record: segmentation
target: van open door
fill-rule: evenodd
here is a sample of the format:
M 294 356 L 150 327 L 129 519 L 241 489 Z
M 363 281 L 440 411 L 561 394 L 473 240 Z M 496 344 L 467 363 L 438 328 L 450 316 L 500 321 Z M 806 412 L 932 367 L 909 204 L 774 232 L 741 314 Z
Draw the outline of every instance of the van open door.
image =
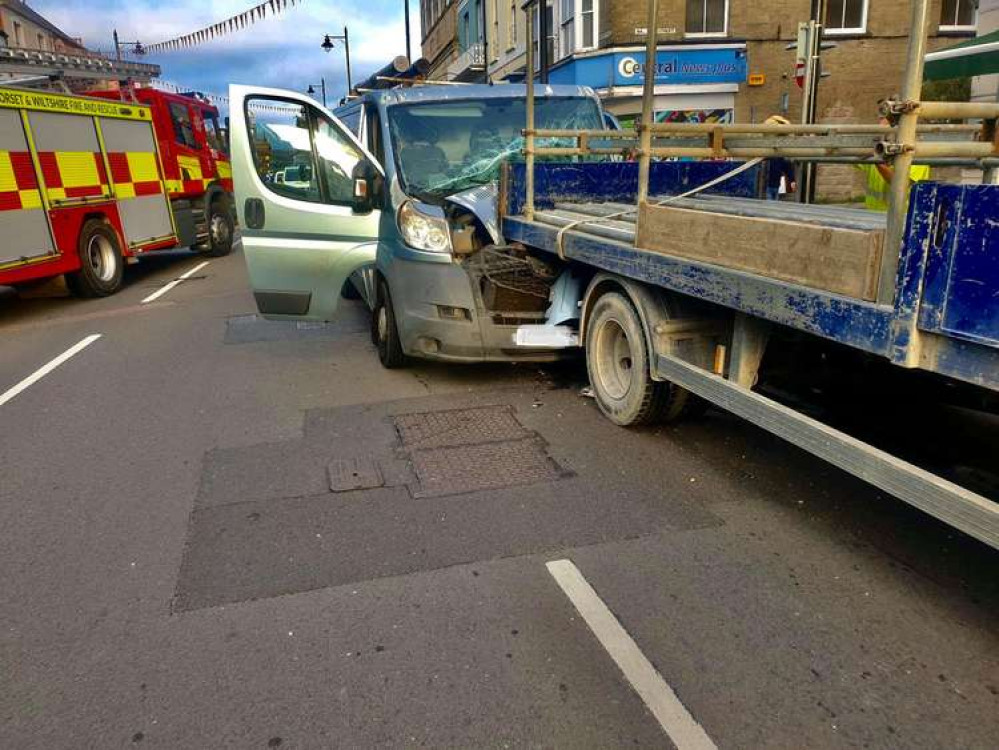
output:
M 234 191 L 241 224 L 244 252 L 254 296 L 260 313 L 268 318 L 327 321 L 334 315 L 344 282 L 353 271 L 375 260 L 384 178 L 382 167 L 330 112 L 306 96 L 288 91 L 234 85 L 230 87 L 231 144 Z

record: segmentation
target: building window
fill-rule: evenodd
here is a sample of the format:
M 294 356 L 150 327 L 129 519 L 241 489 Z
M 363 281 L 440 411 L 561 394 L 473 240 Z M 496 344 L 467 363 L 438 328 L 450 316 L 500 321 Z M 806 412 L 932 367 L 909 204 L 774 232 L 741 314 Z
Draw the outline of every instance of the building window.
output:
M 493 60 L 498 60 L 500 51 L 500 0 L 493 0 L 493 20 L 492 27 L 493 31 L 491 48 L 492 54 L 491 56 Z
M 555 61 L 555 39 L 554 8 L 550 1 L 545 3 L 546 7 L 547 35 L 546 43 L 547 59 L 549 66 Z M 538 45 L 538 36 L 540 27 L 539 14 L 539 5 L 536 4 L 533 8 L 533 36 L 532 43 L 535 62 L 534 63 L 536 71 L 540 69 L 540 55 Z
M 23 44 L 24 44 L 22 27 L 20 23 L 14 21 L 13 25 L 14 33 L 14 46 L 17 48 L 23 48 Z
M 517 0 L 510 0 L 510 9 L 508 32 L 508 48 L 512 49 L 517 46 L 517 28 L 518 6 Z
M 561 0 L 560 17 L 560 33 L 559 56 L 564 57 L 571 54 L 575 51 L 575 0 Z
M 45 38 L 43 34 L 39 33 L 37 36 L 37 44 L 39 50 L 45 50 Z
M 727 34 L 728 0 L 687 0 L 685 32 L 687 36 L 721 36 Z
M 843 33 L 864 33 L 866 29 L 868 6 L 867 0 L 829 0 L 826 13 L 825 30 L 832 34 Z
M 581 0 L 580 14 L 581 26 L 579 47 L 585 49 L 595 47 L 595 0 Z
M 975 30 L 977 23 L 976 0 L 942 0 L 940 30 L 958 30 L 962 31 Z

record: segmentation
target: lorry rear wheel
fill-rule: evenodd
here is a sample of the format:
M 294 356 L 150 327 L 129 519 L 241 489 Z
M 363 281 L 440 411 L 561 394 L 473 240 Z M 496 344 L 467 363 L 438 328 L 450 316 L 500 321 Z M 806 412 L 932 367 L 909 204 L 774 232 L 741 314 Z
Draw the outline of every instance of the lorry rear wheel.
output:
M 612 421 L 621 426 L 639 425 L 674 420 L 681 416 L 687 404 L 689 392 L 670 383 L 652 380 L 650 372 L 650 355 L 640 318 L 629 300 L 619 292 L 609 292 L 598 299 L 594 306 L 586 333 L 586 347 L 587 369 L 598 407 Z
M 396 369 L 404 367 L 407 363 L 407 358 L 403 351 L 396 321 L 393 305 L 387 284 L 381 280 L 378 287 L 377 301 L 373 311 L 372 333 L 377 347 L 380 362 L 386 369 Z
M 208 236 L 207 254 L 214 257 L 222 257 L 228 255 L 232 250 L 234 238 L 234 223 L 228 198 L 220 197 L 213 201 L 210 206 L 207 218 Z
M 119 290 L 123 281 L 124 263 L 117 235 L 113 228 L 100 219 L 91 219 L 83 224 L 78 242 L 78 253 L 81 266 L 79 270 L 66 275 L 67 285 L 74 294 L 81 297 L 104 297 L 113 294 Z

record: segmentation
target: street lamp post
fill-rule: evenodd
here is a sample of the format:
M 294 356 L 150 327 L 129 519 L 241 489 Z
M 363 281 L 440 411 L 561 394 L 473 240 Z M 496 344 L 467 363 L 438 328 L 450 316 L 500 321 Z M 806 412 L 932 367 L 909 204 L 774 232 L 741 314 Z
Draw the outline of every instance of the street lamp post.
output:
M 403 0 L 404 6 L 404 19 L 406 43 L 406 57 L 412 64 L 410 33 L 410 15 L 409 0 Z
M 345 25 L 343 35 L 336 35 L 326 34 L 320 47 L 328 53 L 334 48 L 334 41 L 343 41 L 345 49 L 346 70 L 347 84 L 347 96 L 349 96 L 352 89 L 350 58 L 349 39 L 348 29 Z
M 326 88 L 325 79 L 323 76 L 320 83 L 322 101 L 324 108 L 327 104 L 326 93 Z M 315 95 L 315 89 L 313 84 L 308 85 L 307 93 L 310 95 Z
M 128 42 L 130 41 L 120 41 L 116 29 L 113 31 L 113 35 L 116 57 L 117 61 L 122 59 L 121 48 L 123 47 L 132 46 L 135 54 L 140 56 L 145 54 L 145 50 L 140 41 Z

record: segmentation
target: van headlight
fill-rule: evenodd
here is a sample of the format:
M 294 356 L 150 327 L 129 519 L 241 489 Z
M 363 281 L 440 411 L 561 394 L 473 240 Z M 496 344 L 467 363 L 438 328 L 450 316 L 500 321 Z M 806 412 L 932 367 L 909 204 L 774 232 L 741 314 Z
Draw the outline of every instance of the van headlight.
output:
M 451 244 L 448 225 L 446 219 L 442 216 L 434 216 L 423 212 L 411 201 L 407 201 L 400 207 L 397 218 L 399 230 L 405 243 L 412 248 L 431 252 L 446 253 L 451 253 Z

